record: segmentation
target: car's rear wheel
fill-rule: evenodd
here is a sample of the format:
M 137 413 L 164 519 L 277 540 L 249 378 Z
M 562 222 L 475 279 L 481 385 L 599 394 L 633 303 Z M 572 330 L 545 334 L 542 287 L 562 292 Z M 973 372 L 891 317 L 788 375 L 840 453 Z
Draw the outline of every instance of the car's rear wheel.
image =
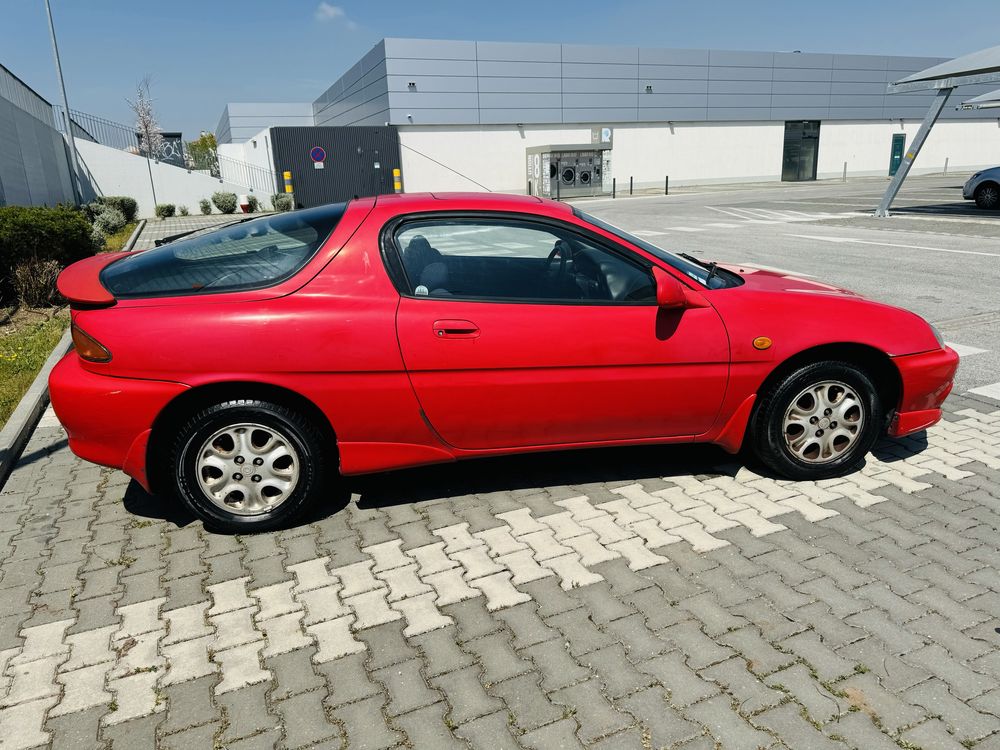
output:
M 208 407 L 192 415 L 177 431 L 170 457 L 171 476 L 176 496 L 212 529 L 236 533 L 264 531 L 288 524 L 301 514 L 323 486 L 326 478 L 326 448 L 323 436 L 310 419 L 282 405 L 258 400 L 233 400 Z
M 802 366 L 773 384 L 758 402 L 751 425 L 751 443 L 755 454 L 765 465 L 784 477 L 799 480 L 816 480 L 841 475 L 858 465 L 878 438 L 883 424 L 884 412 L 878 392 L 867 372 L 845 362 L 825 361 Z
M 977 206 L 981 208 L 991 210 L 1000 207 L 1000 186 L 995 183 L 988 182 L 980 185 L 976 190 L 974 195 Z

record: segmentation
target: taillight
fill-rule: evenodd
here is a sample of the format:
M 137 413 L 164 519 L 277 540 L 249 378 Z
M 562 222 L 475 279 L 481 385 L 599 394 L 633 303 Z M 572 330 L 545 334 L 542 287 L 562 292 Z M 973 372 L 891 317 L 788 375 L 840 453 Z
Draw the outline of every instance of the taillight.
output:
M 83 359 L 92 362 L 104 363 L 108 362 L 112 359 L 112 355 L 109 350 L 80 328 L 76 324 L 72 324 L 72 340 L 75 348 L 79 356 Z

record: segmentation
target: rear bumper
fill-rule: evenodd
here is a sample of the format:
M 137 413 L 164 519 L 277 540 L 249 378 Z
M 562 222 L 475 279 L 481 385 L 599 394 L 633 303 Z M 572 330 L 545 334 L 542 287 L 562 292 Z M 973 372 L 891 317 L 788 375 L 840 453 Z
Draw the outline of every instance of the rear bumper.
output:
M 146 445 L 153 422 L 162 409 L 175 397 L 187 389 L 185 385 L 171 382 L 112 377 L 94 373 L 84 369 L 76 352 L 71 350 L 55 367 L 49 377 L 50 398 L 54 410 L 67 433 L 70 449 L 79 457 L 92 462 L 124 470 L 147 489 Z
M 889 427 L 888 433 L 892 436 L 899 437 L 926 429 L 939 421 L 942 415 L 941 406 L 952 390 L 959 362 L 959 356 L 949 346 L 939 350 L 892 358 L 901 375 L 902 392 L 898 408 Z

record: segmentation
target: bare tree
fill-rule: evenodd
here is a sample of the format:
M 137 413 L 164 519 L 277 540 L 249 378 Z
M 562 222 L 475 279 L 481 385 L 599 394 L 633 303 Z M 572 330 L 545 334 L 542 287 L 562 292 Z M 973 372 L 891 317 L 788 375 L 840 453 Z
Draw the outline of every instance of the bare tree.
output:
M 137 92 L 135 100 L 126 98 L 127 103 L 135 115 L 136 121 L 136 128 L 140 141 L 139 146 L 141 154 L 154 159 L 158 159 L 162 153 L 165 142 L 153 110 L 150 88 L 151 77 L 147 74 L 137 85 Z

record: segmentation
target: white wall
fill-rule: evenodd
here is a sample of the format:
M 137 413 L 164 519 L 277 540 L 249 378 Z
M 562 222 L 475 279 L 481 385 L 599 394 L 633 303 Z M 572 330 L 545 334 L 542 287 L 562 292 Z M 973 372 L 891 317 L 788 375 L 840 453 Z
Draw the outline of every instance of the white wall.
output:
M 892 136 L 899 133 L 906 134 L 905 146 L 908 150 L 920 126 L 918 120 L 905 120 L 901 126 L 900 121 L 868 122 L 823 122 L 820 131 L 820 146 L 817 172 L 819 178 L 841 177 L 845 160 L 849 176 L 888 176 Z M 911 169 L 911 175 L 943 172 L 946 158 L 949 170 L 969 171 L 1000 163 L 1000 127 L 997 120 L 959 122 L 951 121 L 937 122 Z
M 186 205 L 193 215 L 199 213 L 198 201 L 202 198 L 211 198 L 212 193 L 219 191 L 248 194 L 248 188 L 197 172 L 191 172 L 169 164 L 150 162 L 144 157 L 77 138 L 76 143 L 82 166 L 97 193 L 103 195 L 124 195 L 133 197 L 139 204 L 138 217 L 152 217 L 154 213 L 154 201 L 150 181 L 150 167 L 155 188 L 155 203 L 172 203 L 177 206 Z M 258 198 L 266 205 L 270 204 L 270 195 L 258 194 Z
M 630 175 L 637 188 L 663 186 L 664 177 L 669 175 L 671 185 L 771 181 L 781 180 L 784 122 L 743 122 L 735 123 L 656 123 L 613 126 L 612 172 L 620 191 L 627 190 Z M 525 126 L 399 126 L 404 187 L 407 192 L 481 189 L 463 174 L 495 191 L 525 192 L 525 149 L 532 146 L 589 143 L 591 126 L 587 125 Z M 820 179 L 840 177 L 846 160 L 850 176 L 887 175 L 892 133 L 906 132 L 908 147 L 921 123 L 906 121 L 901 132 L 899 122 L 848 122 L 826 121 L 821 124 L 817 175 Z M 942 171 L 947 156 L 950 170 L 964 171 L 1000 163 L 1000 128 L 995 120 L 937 123 L 912 170 L 916 174 Z M 414 149 L 446 166 L 440 166 L 410 149 Z

